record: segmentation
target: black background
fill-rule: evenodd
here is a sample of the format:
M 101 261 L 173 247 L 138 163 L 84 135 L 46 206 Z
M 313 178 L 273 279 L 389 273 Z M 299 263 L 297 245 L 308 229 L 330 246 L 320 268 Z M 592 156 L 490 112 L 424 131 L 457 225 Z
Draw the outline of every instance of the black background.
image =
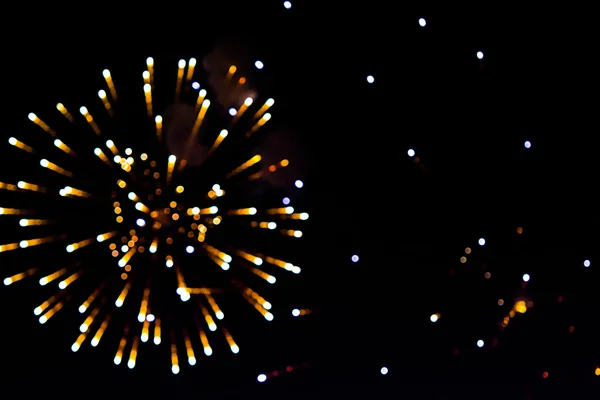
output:
M 381 2 L 296 2 L 288 11 L 278 2 L 145 5 L 24 8 L 5 16 L 3 60 L 3 138 L 33 131 L 26 114 L 32 110 L 51 111 L 61 98 L 92 99 L 101 82 L 101 69 L 141 71 L 147 55 L 174 66 L 179 58 L 201 57 L 226 35 L 241 38 L 248 52 L 267 66 L 254 78 L 259 88 L 277 100 L 277 117 L 302 138 L 310 168 L 301 200 L 312 216 L 300 256 L 307 274 L 296 291 L 304 303 L 321 311 L 301 319 L 281 318 L 266 332 L 261 320 L 239 315 L 245 345 L 239 359 L 223 356 L 171 376 L 167 355 L 140 356 L 136 372 L 112 365 L 113 350 L 69 352 L 78 326 L 67 313 L 41 327 L 30 311 L 46 297 L 34 283 L 1 288 L 3 361 L 0 381 L 13 395 L 124 397 L 150 395 L 170 398 L 284 395 L 296 393 L 424 398 L 461 398 L 469 393 L 479 397 L 547 398 L 563 389 L 579 388 L 574 398 L 593 398 L 599 382 L 593 371 L 600 363 L 597 314 L 598 215 L 596 139 L 597 79 L 592 73 L 593 27 L 583 10 L 488 8 L 443 9 L 426 3 L 403 5 Z M 536 305 L 500 334 L 497 325 L 514 299 L 523 294 Z M 17 181 L 17 169 L 31 170 L 16 163 L 8 144 L 3 145 L 1 181 Z M 258 373 L 284 369 L 288 364 L 305 366 L 260 384 L 256 383 Z M 28 262 L 52 262 L 58 251 L 33 249 Z M 12 243 L 17 227 L 3 222 L 2 243 Z M 466 265 L 458 262 L 467 245 L 475 250 Z M 406 155 L 409 148 L 415 149 L 424 169 Z M 523 293 L 521 275 L 527 271 L 533 278 Z M 432 325 L 428 316 L 441 311 L 441 322 Z M 503 310 L 495 304 L 500 296 L 508 302 Z M 474 345 L 479 337 L 487 341 L 483 350 Z M 350 263 L 351 254 L 361 255 L 360 263 Z M 488 240 L 484 248 L 476 245 L 479 236 Z M 391 369 L 387 377 L 379 374 L 382 365 Z M 428 19 L 425 29 L 418 25 L 419 16 Z M 583 259 L 593 260 L 590 269 L 582 268 Z M 372 86 L 365 81 L 370 73 L 377 79 Z M 15 262 L 17 252 L 1 259 Z M 477 50 L 485 52 L 484 61 L 475 57 Z M 532 141 L 532 149 L 522 147 L 525 140 Z M 484 271 L 492 272 L 492 279 L 484 280 Z M 276 295 L 287 303 L 286 293 Z M 488 345 L 498 336 L 497 347 Z

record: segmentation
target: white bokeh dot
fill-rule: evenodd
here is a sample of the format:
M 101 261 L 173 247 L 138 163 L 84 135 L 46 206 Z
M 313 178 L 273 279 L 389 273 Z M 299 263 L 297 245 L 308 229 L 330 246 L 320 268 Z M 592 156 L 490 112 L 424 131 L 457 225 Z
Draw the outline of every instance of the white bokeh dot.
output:
M 477 345 L 480 349 L 481 348 L 484 346 L 484 341 L 480 339 L 480 340 L 477 341 Z
M 295 182 L 295 186 L 298 188 L 302 188 L 304 184 L 303 183 L 301 180 L 296 180 Z
M 590 267 L 591 263 L 591 261 L 586 259 L 583 263 L 584 267 Z
M 480 238 L 478 241 L 478 243 L 480 246 L 484 246 L 486 242 L 486 241 L 484 238 Z
M 228 113 L 232 116 L 238 115 L 237 114 L 237 110 L 234 108 L 230 108 L 228 111 Z
M 380 371 L 381 374 L 383 375 L 387 375 L 387 374 L 389 371 L 387 367 L 382 367 Z
M 484 55 L 482 51 L 478 51 L 476 54 L 477 58 L 480 60 L 482 60 L 484 56 Z
M 368 83 L 370 84 L 374 83 L 374 79 L 375 80 L 373 76 L 372 75 L 368 75 L 367 78 L 366 77 Z
M 261 70 L 264 66 L 263 62 L 259 60 L 257 60 L 254 65 L 257 69 Z
M 290 199 L 288 197 L 284 197 L 282 200 L 282 203 L 285 205 L 289 205 L 290 203 Z
M 192 246 L 187 246 L 186 248 L 186 252 L 190 254 L 194 252 L 194 247 Z
M 192 84 L 192 88 L 196 90 L 198 90 L 200 88 L 200 84 L 197 82 L 193 82 Z
M 530 276 L 529 274 L 525 274 L 522 276 L 522 280 L 525 282 L 528 282 L 530 280 Z
M 284 1 L 284 3 L 283 4 L 286 9 L 291 9 L 292 5 L 293 4 L 289 1 Z
M 409 149 L 407 152 L 407 153 L 409 157 L 413 157 L 415 155 L 415 151 L 413 149 Z
M 264 374 L 260 374 L 259 376 L 258 374 L 257 381 L 262 383 L 266 381 L 267 380 L 267 376 Z
M 425 27 L 426 26 L 426 22 L 425 18 L 419 18 L 419 24 L 421 27 Z
M 525 141 L 524 143 L 524 147 L 529 149 L 530 147 L 531 149 L 531 142 L 529 141 Z
M 355 263 L 359 261 L 359 256 L 357 255 L 352 255 L 351 259 L 353 263 L 354 262 Z

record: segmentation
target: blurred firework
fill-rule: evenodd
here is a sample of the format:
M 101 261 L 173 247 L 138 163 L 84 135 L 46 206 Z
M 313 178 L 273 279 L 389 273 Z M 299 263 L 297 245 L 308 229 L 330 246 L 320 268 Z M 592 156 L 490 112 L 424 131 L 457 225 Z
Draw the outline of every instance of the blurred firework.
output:
M 258 101 L 256 91 L 244 91 L 245 100 L 236 106 L 235 112 L 226 112 L 210 105 L 209 92 L 194 81 L 196 59 L 180 60 L 177 71 L 174 102 L 164 101 L 162 87 L 156 90 L 154 58 L 146 59 L 147 70 L 140 74 L 140 87 L 131 98 L 117 90 L 110 70 L 102 71 L 106 88 L 98 92 L 99 105 L 90 109 L 83 106 L 76 112 L 61 103 L 56 106 L 63 119 L 55 124 L 30 112 L 29 119 L 48 135 L 54 146 L 29 146 L 17 138 L 10 137 L 9 143 L 56 176 L 43 180 L 45 175 L 35 173 L 35 178 L 0 184 L 0 189 L 13 193 L 0 212 L 22 227 L 16 236 L 31 237 L 0 245 L 0 254 L 43 245 L 66 249 L 67 257 L 63 265 L 57 268 L 58 258 L 30 269 L 23 269 L 21 260 L 7 261 L 3 271 L 14 270 L 3 282 L 8 286 L 31 276 L 39 276 L 39 285 L 45 286 L 58 282 L 59 291 L 43 301 L 34 311 L 43 325 L 65 306 L 76 305 L 82 323 L 71 349 L 75 352 L 87 341 L 96 348 L 109 328 L 117 332 L 117 343 L 112 343 L 115 363 L 120 364 L 126 358 L 129 369 L 135 367 L 140 343 L 167 344 L 173 374 L 180 372 L 179 356 L 185 356 L 191 366 L 196 364 L 196 349 L 201 347 L 206 356 L 212 355 L 212 341 L 226 343 L 235 355 L 240 349 L 232 334 L 223 324 L 225 314 L 221 306 L 228 295 L 239 296 L 268 321 L 274 320 L 273 305 L 262 296 L 279 274 L 298 274 L 302 270 L 281 254 L 288 242 L 303 237 L 298 223 L 307 219 L 309 214 L 295 211 L 291 206 L 280 207 L 281 199 L 262 198 L 259 204 L 251 204 L 248 195 L 257 179 L 278 172 L 291 162 L 287 159 L 278 160 L 275 168 L 263 167 L 263 155 L 252 153 L 253 140 L 271 118 L 270 109 L 275 100 Z M 231 65 L 221 71 L 219 96 L 236 97 L 244 87 L 245 79 L 236 75 L 237 66 Z M 135 95 L 140 106 L 145 98 L 145 114 L 131 121 L 126 118 L 134 114 Z M 90 249 L 104 247 L 115 263 L 112 267 Z M 134 143 L 145 149 L 143 154 L 125 146 Z M 212 70 L 210 80 L 215 81 L 219 71 Z M 62 122 L 64 129 L 53 129 Z M 164 117 L 157 112 L 165 109 Z

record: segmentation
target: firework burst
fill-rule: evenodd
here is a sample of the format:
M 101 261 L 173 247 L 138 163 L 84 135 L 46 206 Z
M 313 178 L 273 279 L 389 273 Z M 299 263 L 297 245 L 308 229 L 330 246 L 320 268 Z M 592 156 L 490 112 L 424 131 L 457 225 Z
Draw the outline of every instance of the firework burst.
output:
M 168 347 L 173 374 L 180 372 L 180 357 L 185 357 L 190 365 L 196 365 L 198 348 L 208 357 L 219 342 L 236 354 L 241 350 L 231 333 L 225 326 L 225 297 L 238 297 L 267 321 L 274 320 L 273 305 L 263 296 L 282 274 L 299 275 L 301 268 L 277 252 L 302 236 L 299 223 L 308 219 L 308 214 L 289 206 L 282 207 L 266 198 L 259 200 L 245 196 L 248 187 L 266 174 L 276 173 L 290 164 L 286 158 L 274 165 L 260 167 L 262 155 L 252 153 L 257 135 L 263 135 L 274 99 L 243 98 L 238 108 L 220 116 L 212 110 L 209 92 L 194 81 L 196 59 L 179 60 L 174 91 L 176 101 L 162 103 L 169 89 L 155 88 L 154 60 L 148 57 L 146 69 L 132 85 L 125 78 L 123 94 L 118 90 L 110 70 L 103 70 L 105 88 L 98 92 L 97 104 L 75 108 L 58 102 L 56 124 L 31 112 L 28 116 L 48 142 L 30 146 L 16 136 L 7 141 L 43 170 L 31 179 L 1 182 L 0 189 L 13 193 L 14 204 L 3 205 L 0 214 L 21 227 L 19 240 L 0 245 L 0 253 L 21 251 L 39 246 L 60 249 L 62 255 L 28 269 L 16 262 L 8 262 L 3 271 L 15 270 L 3 280 L 7 286 L 36 275 L 40 286 L 58 285 L 58 291 L 45 298 L 34 311 L 41 324 L 49 322 L 60 310 L 71 307 L 79 312 L 79 332 L 74 333 L 73 352 L 78 351 L 86 342 L 94 347 L 99 346 L 106 331 L 112 329 L 120 339 L 111 344 L 115 363 L 135 367 L 140 345 L 148 342 Z M 232 66 L 223 73 L 234 94 L 245 82 L 245 78 L 236 76 L 237 67 Z M 197 144 L 201 139 L 211 141 L 203 155 Z M 145 152 L 137 152 L 126 145 L 140 142 Z M 126 85 L 136 90 L 128 98 Z M 140 110 L 146 114 L 131 119 Z M 105 260 L 97 251 L 107 252 Z M 58 207 L 48 207 L 58 199 Z

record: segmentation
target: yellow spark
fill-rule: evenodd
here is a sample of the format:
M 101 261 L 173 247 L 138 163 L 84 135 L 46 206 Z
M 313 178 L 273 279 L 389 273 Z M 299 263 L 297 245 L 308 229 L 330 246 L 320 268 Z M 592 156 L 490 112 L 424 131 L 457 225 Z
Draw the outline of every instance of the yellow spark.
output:
M 255 155 L 247 161 L 242 164 L 238 167 L 236 168 L 226 175 L 227 180 L 228 179 L 237 174 L 252 166 L 257 163 L 261 161 L 261 156 L 259 155 Z
M 10 142 L 8 143 L 20 149 L 29 153 L 35 153 L 35 150 L 31 147 L 27 145 L 13 137 L 10 137 L 8 141 Z
M 102 134 L 98 126 L 95 122 L 92 116 L 86 107 L 82 106 L 81 108 L 80 106 L 80 112 L 84 117 L 90 126 L 97 135 L 98 135 Z
M 28 116 L 29 119 L 41 128 L 52 136 L 54 137 L 56 136 L 56 132 L 52 129 L 34 113 L 29 113 Z
M 103 77 L 104 77 L 107 84 L 110 92 L 113 99 L 113 101 L 117 102 L 117 94 L 116 89 L 113 82 L 111 73 L 108 69 L 104 69 L 106 70 L 103 70 Z
M 76 121 L 72 115 L 62 103 L 58 103 L 56 106 L 56 107 L 67 120 L 73 123 Z

